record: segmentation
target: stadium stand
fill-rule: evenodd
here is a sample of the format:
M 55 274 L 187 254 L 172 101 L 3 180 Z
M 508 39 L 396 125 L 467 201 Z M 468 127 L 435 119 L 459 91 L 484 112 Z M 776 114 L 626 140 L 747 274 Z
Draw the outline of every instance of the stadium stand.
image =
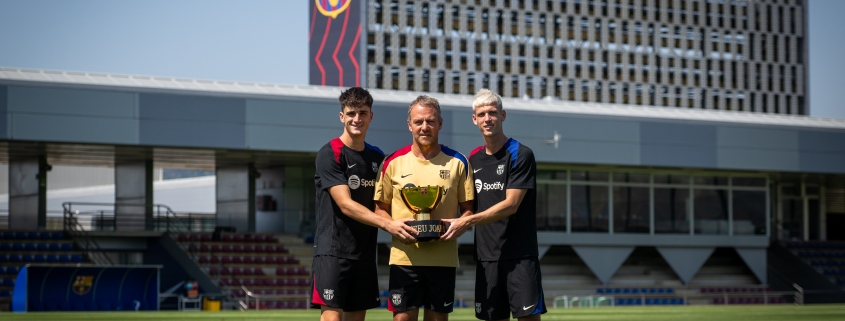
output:
M 61 231 L 11 231 L 0 231 L 0 311 L 9 311 L 14 286 L 18 272 L 22 266 L 32 263 L 42 263 L 75 265 L 79 263 L 90 263 L 82 251 L 76 251 L 72 241 Z
M 215 241 L 211 233 L 201 233 L 189 234 L 182 233 L 173 236 L 185 251 L 208 276 L 220 286 L 230 299 L 236 302 L 241 301 L 247 308 L 255 308 L 256 300 L 262 309 L 305 308 L 310 286 L 310 269 L 313 253 L 310 245 L 304 243 L 302 239 L 294 236 L 261 234 L 227 233 L 221 234 L 219 240 Z
M 788 242 L 784 242 L 783 246 L 834 284 L 845 290 L 845 243 L 839 242 L 803 242 L 792 241 Z

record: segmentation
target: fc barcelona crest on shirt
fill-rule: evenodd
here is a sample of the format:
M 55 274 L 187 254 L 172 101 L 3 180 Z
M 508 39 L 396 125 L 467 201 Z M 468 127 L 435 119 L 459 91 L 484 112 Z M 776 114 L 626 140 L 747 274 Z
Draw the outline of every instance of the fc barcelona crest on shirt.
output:
M 504 165 L 498 165 L 497 170 L 497 175 L 502 175 L 504 171 Z
M 334 290 L 332 289 L 324 289 L 323 298 L 326 300 L 332 300 L 334 296 Z
M 72 286 L 73 292 L 78 295 L 85 295 L 91 290 L 93 282 L 93 276 L 77 276 Z
M 392 294 L 391 297 L 391 301 L 394 306 L 399 305 L 402 303 L 401 294 Z
M 440 178 L 446 180 L 450 179 L 450 170 L 440 170 Z
M 378 172 L 378 164 L 376 162 L 372 162 L 372 169 L 374 172 Z

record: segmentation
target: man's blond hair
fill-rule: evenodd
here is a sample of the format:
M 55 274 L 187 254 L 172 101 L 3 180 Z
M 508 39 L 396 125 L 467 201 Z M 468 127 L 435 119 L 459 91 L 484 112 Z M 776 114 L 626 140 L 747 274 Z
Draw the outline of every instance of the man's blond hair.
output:
M 503 109 L 501 97 L 497 94 L 489 89 L 483 88 L 476 93 L 472 105 L 474 112 L 477 107 L 484 106 L 495 105 L 500 112 Z

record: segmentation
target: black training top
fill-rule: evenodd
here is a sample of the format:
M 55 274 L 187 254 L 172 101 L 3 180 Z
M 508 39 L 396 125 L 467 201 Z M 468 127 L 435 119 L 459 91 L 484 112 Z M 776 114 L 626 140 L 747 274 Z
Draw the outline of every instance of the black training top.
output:
M 316 225 L 314 255 L 328 255 L 350 259 L 375 259 L 376 249 L 377 228 L 362 223 L 344 214 L 329 193 L 329 188 L 338 185 L 348 185 L 352 199 L 372 211 L 376 207 L 373 198 L 375 187 L 375 182 L 379 167 L 384 158 L 383 152 L 377 147 L 367 144 L 364 150 L 359 152 L 344 145 L 340 138 L 335 138 L 321 148 L 316 157 L 315 185 L 316 189 Z
M 528 189 L 515 214 L 488 224 L 475 226 L 476 259 L 482 261 L 493 261 L 538 256 L 538 248 L 536 228 L 536 164 L 532 150 L 511 138 L 500 150 L 489 156 L 485 151 L 485 146 L 480 146 L 471 152 L 469 158 L 474 174 L 474 180 L 476 192 L 476 214 L 506 199 L 506 189 Z

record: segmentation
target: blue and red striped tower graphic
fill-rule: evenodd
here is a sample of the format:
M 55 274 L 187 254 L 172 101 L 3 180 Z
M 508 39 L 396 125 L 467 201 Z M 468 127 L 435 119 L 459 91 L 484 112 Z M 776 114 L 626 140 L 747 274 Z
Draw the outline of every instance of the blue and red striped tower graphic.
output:
M 363 29 L 361 18 L 363 0 L 314 0 L 310 12 L 311 16 L 308 36 L 309 40 L 309 83 L 313 85 L 350 87 L 351 86 L 361 86 L 362 62 L 359 44 Z

